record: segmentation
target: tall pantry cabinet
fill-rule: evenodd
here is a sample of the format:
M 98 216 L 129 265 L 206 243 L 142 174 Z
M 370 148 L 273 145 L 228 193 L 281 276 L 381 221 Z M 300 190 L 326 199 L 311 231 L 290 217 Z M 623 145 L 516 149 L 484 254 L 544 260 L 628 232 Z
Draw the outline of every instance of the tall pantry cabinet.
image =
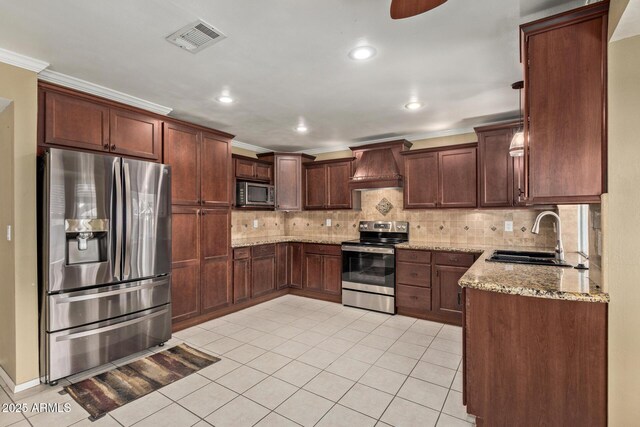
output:
M 231 272 L 231 214 L 232 186 L 231 135 L 180 123 L 164 122 L 164 162 L 172 166 L 173 242 L 173 272 L 172 291 L 174 324 L 179 323 L 227 306 L 233 303 Z

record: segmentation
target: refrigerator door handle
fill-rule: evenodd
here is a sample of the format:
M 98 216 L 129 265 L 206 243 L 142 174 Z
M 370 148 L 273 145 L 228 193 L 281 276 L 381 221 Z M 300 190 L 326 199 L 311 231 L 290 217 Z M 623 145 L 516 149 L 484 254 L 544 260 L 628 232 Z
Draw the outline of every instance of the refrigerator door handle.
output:
M 123 165 L 124 175 L 125 207 L 126 222 L 125 227 L 125 251 L 124 266 L 123 279 L 129 279 L 131 272 L 131 229 L 133 224 L 132 213 L 132 206 L 131 188 L 129 164 L 125 161 Z
M 122 280 L 121 274 L 122 270 L 122 240 L 123 226 L 122 215 L 123 217 L 122 208 L 123 204 L 122 189 L 121 166 L 121 160 L 117 159 L 114 163 L 115 190 L 116 196 L 116 204 L 115 215 L 116 219 L 115 224 L 115 257 L 113 271 L 113 276 L 118 280 Z

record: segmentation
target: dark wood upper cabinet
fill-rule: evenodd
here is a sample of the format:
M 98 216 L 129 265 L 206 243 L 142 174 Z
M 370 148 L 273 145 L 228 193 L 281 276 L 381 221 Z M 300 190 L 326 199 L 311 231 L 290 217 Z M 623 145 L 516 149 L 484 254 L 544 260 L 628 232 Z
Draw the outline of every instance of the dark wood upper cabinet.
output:
M 303 209 L 303 193 L 304 187 L 302 165 L 313 160 L 315 157 L 303 154 L 279 153 L 264 153 L 258 155 L 258 158 L 274 165 L 274 183 L 276 190 L 276 210 L 289 211 L 298 211 Z
M 234 175 L 236 179 L 252 181 L 267 182 L 272 182 L 273 178 L 273 165 L 268 162 L 262 161 L 248 157 L 234 154 L 233 156 L 234 171 Z
M 479 165 L 478 172 L 479 194 L 479 206 L 488 208 L 497 207 L 508 207 L 520 205 L 524 202 L 523 161 L 522 157 L 510 157 L 509 148 L 513 136 L 521 127 L 521 121 L 512 121 L 503 123 L 475 128 L 478 138 L 478 149 Z
M 305 182 L 306 186 L 305 193 L 305 204 L 304 208 L 308 210 L 317 209 L 324 209 L 327 202 L 327 170 L 325 165 L 319 165 L 309 164 L 305 169 Z
M 522 60 L 525 71 L 525 127 L 528 179 L 528 197 L 532 204 L 600 202 L 600 195 L 606 191 L 607 135 L 606 120 L 607 66 L 606 58 L 607 46 L 607 21 L 609 2 L 599 2 L 521 26 Z
M 201 198 L 200 192 L 201 188 L 200 183 L 201 170 L 200 163 L 200 154 L 201 150 L 200 137 L 199 133 L 196 129 L 182 125 L 164 122 L 164 163 L 169 164 L 172 169 L 172 204 L 189 205 L 200 204 Z
M 349 187 L 349 179 L 351 178 L 353 170 L 353 163 L 352 159 L 337 159 L 318 162 L 313 162 L 305 164 L 305 204 L 304 208 L 307 210 L 317 210 L 328 209 L 332 210 L 341 209 L 351 209 L 353 206 L 353 197 L 352 192 Z
M 122 109 L 110 108 L 110 150 L 112 153 L 158 161 L 162 158 L 162 147 L 161 126 L 160 121 L 147 115 L 127 110 Z
M 349 180 L 353 173 L 353 163 L 350 158 L 349 160 L 338 161 L 327 163 L 327 208 L 332 209 L 352 209 L 353 197 L 352 192 L 349 187 Z
M 260 181 L 271 182 L 273 179 L 273 165 L 260 162 L 255 162 L 255 178 Z
M 439 207 L 448 208 L 452 208 L 477 207 L 477 147 L 466 148 L 452 149 L 439 152 Z
M 39 117 L 38 124 L 39 144 L 46 146 L 58 146 L 72 149 L 93 151 L 157 162 L 162 160 L 162 137 L 161 120 L 157 115 L 90 95 L 39 81 Z
M 231 145 L 229 140 L 221 138 L 216 135 L 203 132 L 201 144 L 201 169 L 202 173 L 201 188 L 201 197 L 203 205 L 213 205 L 228 206 L 231 201 Z
M 232 286 L 230 275 L 230 227 L 231 215 L 228 207 L 219 209 L 203 209 L 201 213 L 202 235 L 202 276 L 201 280 L 202 294 L 202 312 L 206 312 L 227 306 L 232 302 Z
M 307 163 L 304 168 L 305 178 L 305 199 L 304 208 L 309 210 L 334 209 L 351 209 L 353 206 L 353 196 L 352 192 L 349 188 L 349 179 L 353 174 L 353 159 L 338 159 L 334 160 L 327 160 L 320 162 Z
M 109 107 L 74 96 L 59 93 L 51 91 L 45 91 L 41 89 L 39 92 L 40 96 L 45 98 L 44 125 L 43 144 L 108 152 L 110 147 L 109 132 Z
M 188 319 L 199 314 L 200 308 L 200 268 L 201 264 L 200 245 L 200 212 L 199 208 L 174 207 L 172 211 L 172 317 L 174 322 Z
M 404 195 L 404 209 L 419 208 L 433 208 L 437 207 L 438 201 L 438 153 L 433 151 L 418 153 L 411 153 L 411 155 L 404 155 L 405 180 L 403 189 Z
M 404 189 L 404 209 L 445 208 L 456 208 L 477 207 L 477 143 L 455 146 L 407 151 L 401 153 L 404 159 L 405 178 Z

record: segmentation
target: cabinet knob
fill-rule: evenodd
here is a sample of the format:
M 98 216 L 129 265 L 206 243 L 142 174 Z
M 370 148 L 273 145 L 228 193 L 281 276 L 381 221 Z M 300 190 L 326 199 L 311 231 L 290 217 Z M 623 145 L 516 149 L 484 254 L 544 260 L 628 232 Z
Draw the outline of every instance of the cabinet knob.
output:
M 116 145 L 114 144 L 115 145 L 111 145 L 111 150 L 115 150 L 116 149 Z
M 108 150 L 109 148 L 109 144 L 104 144 L 103 146 L 104 150 Z

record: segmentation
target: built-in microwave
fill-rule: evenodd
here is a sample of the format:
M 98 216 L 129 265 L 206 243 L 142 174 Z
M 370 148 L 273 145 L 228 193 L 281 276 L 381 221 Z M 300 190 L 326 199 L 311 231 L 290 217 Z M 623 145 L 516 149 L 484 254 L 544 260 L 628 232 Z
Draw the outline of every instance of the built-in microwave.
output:
M 253 206 L 258 207 L 273 207 L 275 204 L 275 190 L 273 185 L 242 181 L 238 181 L 236 184 L 236 206 L 240 206 L 249 207 Z

